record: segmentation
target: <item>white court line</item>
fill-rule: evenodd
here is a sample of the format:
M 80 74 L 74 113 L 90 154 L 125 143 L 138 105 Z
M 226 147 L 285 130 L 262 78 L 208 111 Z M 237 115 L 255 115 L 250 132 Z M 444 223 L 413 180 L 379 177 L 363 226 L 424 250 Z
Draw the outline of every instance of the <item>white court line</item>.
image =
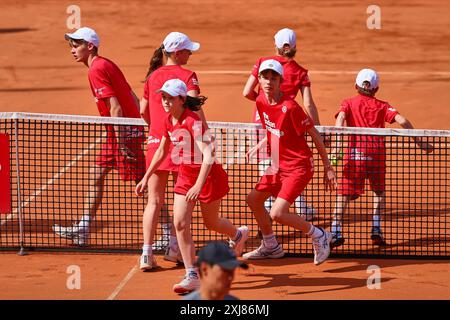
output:
M 78 161 L 84 156 L 91 150 L 101 141 L 102 137 L 100 137 L 86 149 L 85 149 L 73 159 L 69 163 L 50 179 L 48 180 L 46 185 L 44 185 L 38 190 L 33 193 L 22 205 L 22 209 L 24 208 L 44 191 L 65 173 L 69 169 Z M 0 221 L 0 226 L 4 225 L 7 222 L 13 219 L 17 216 L 18 212 L 18 207 L 15 210 Z
M 129 272 L 126 276 L 119 284 L 107 299 L 108 300 L 114 300 L 115 298 L 120 292 L 123 288 L 134 275 L 138 270 L 137 266 L 135 265 Z
M 416 76 L 422 75 L 441 76 L 450 76 L 450 71 L 377 71 L 378 74 L 383 75 Z M 349 70 L 309 70 L 309 74 L 328 75 L 355 75 L 360 71 L 358 70 L 353 71 Z M 251 70 L 203 70 L 205 71 L 200 70 L 195 73 L 204 74 L 213 74 L 222 75 L 231 74 L 229 75 L 237 74 L 241 75 L 242 74 L 249 75 L 251 72 Z

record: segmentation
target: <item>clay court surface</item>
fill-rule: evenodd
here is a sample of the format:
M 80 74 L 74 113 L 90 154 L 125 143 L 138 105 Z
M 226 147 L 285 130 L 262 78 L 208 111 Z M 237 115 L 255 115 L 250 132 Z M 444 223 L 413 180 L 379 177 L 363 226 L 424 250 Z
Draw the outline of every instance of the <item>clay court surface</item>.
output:
M 285 1 L 281 6 L 279 1 L 131 1 L 79 1 L 82 25 L 92 26 L 99 33 L 101 41 L 100 54 L 111 59 L 119 65 L 138 96 L 142 96 L 144 79 L 150 56 L 169 31 L 182 31 L 201 44 L 201 49 L 191 57 L 188 67 L 198 73 L 202 92 L 209 98 L 205 111 L 209 121 L 250 122 L 253 104 L 242 97 L 241 92 L 253 64 L 259 56 L 273 55 L 273 36 L 277 30 L 287 26 L 298 32 L 298 62 L 310 71 L 313 95 L 318 108 L 322 125 L 333 125 L 335 113 L 341 100 L 354 94 L 353 83 L 357 70 L 369 66 L 380 72 L 381 82 L 378 97 L 391 103 L 419 129 L 450 129 L 450 57 L 450 3 L 446 1 L 376 1 L 381 10 L 381 30 L 369 30 L 366 26 L 368 4 L 357 1 Z M 66 25 L 68 1 L 15 1 L 3 0 L 0 5 L 0 112 L 24 112 L 98 115 L 89 87 L 86 68 L 74 62 L 63 36 L 68 30 Z M 319 267 L 313 267 L 312 258 L 286 258 L 279 260 L 253 263 L 248 271 L 238 271 L 232 293 L 243 299 L 450 299 L 450 262 L 445 260 L 345 259 L 331 259 Z M 156 272 L 144 273 L 137 271 L 138 254 L 73 254 L 32 252 L 24 257 L 8 252 L 0 254 L 0 299 L 179 299 L 170 289 L 178 281 L 185 271 L 157 257 L 162 268 Z M 367 268 L 370 264 L 381 267 L 381 290 L 368 290 L 367 285 Z M 70 265 L 80 266 L 81 290 L 70 290 L 65 286 L 69 275 L 66 271 Z

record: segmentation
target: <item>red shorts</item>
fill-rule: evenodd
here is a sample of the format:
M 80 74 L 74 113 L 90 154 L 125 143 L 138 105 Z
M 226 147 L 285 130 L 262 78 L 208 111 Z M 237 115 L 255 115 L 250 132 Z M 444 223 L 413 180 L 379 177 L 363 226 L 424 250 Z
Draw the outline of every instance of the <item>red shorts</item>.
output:
M 158 168 L 157 171 L 172 171 L 177 172 L 178 170 L 178 165 L 174 164 L 172 160 L 171 161 L 171 156 L 172 146 L 171 146 L 168 154 Z M 147 149 L 145 157 L 146 166 L 147 170 L 150 165 L 154 155 L 160 144 L 156 144 L 152 143 L 147 146 Z
M 343 195 L 360 195 L 364 194 L 365 184 L 365 179 L 369 180 L 371 190 L 375 192 L 381 192 L 385 191 L 386 162 L 384 156 L 377 159 L 371 157 L 364 159 L 358 159 L 354 160 L 347 157 L 344 161 L 343 176 L 339 181 L 337 193 Z
M 113 139 L 108 139 L 106 143 L 102 144 L 100 153 L 96 159 L 96 164 L 101 167 L 113 168 L 118 170 L 120 176 L 123 181 L 138 181 L 142 179 L 145 174 L 145 158 L 139 140 L 135 143 L 126 143 L 127 148 L 134 154 L 135 160 L 131 161 L 125 157 L 119 152 L 115 138 Z
M 282 198 L 292 204 L 298 196 L 300 196 L 313 176 L 314 168 L 310 165 L 305 165 L 307 166 L 297 168 L 293 171 L 288 172 L 280 170 L 274 174 L 264 174 L 256 185 L 255 190 L 262 192 L 268 192 L 276 198 Z
M 228 176 L 220 164 L 215 163 L 212 166 L 209 174 L 198 198 L 200 202 L 209 203 L 223 198 L 223 197 L 229 193 Z M 189 190 L 193 187 L 197 180 L 200 171 L 201 165 L 185 165 L 181 164 L 179 167 L 177 182 L 174 188 L 174 192 L 181 195 L 186 195 Z

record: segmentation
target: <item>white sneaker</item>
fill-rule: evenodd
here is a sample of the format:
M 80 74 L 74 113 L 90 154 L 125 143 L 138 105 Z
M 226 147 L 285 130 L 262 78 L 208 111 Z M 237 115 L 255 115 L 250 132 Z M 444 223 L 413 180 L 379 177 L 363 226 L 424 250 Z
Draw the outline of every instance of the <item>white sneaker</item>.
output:
M 230 249 L 231 247 L 234 251 L 236 255 L 236 257 L 240 257 L 242 254 L 245 244 L 246 240 L 247 242 L 249 230 L 247 226 L 243 226 L 238 228 L 239 232 L 240 230 L 241 235 L 240 239 L 236 242 L 230 239 L 229 243 Z
M 153 255 L 146 255 L 142 254 L 140 258 L 140 270 L 143 271 L 147 271 L 152 269 L 157 268 L 157 264 L 156 259 Z
M 243 257 L 245 259 L 251 260 L 271 258 L 273 259 L 280 258 L 284 256 L 284 252 L 280 243 L 275 248 L 271 249 L 267 248 L 264 243 L 264 241 L 261 241 L 261 243 L 260 247 L 253 251 L 244 254 Z
M 73 226 L 67 227 L 61 226 L 57 224 L 56 224 L 52 226 L 53 231 L 60 237 L 72 240 L 75 245 L 82 246 L 86 246 L 88 245 L 89 233 L 89 229 L 87 228 L 81 228 L 76 224 L 71 225 Z
M 323 235 L 320 237 L 312 240 L 314 252 L 314 263 L 315 265 L 319 265 L 325 261 L 328 257 L 330 253 L 330 245 L 332 238 L 332 234 L 329 232 L 320 228 L 323 232 Z
M 168 235 L 161 235 L 163 236 L 153 243 L 152 247 L 153 251 L 159 251 L 166 250 L 166 249 L 169 245 L 170 236 Z
M 180 249 L 179 249 L 178 245 L 176 245 L 171 246 L 167 246 L 164 257 L 164 261 L 165 260 L 177 263 L 178 264 L 183 264 L 183 261 Z
M 189 273 L 189 275 L 186 275 L 183 280 L 179 283 L 174 285 L 173 288 L 174 292 L 180 294 L 184 294 L 189 293 L 200 288 L 200 281 L 197 274 L 195 273 Z

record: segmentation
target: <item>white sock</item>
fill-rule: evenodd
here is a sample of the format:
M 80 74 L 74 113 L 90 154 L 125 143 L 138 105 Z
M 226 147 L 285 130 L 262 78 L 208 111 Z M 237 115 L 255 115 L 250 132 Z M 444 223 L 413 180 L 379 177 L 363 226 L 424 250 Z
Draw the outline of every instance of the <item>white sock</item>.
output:
M 320 228 L 316 227 L 313 225 L 311 225 L 311 229 L 310 230 L 307 234 L 309 236 L 314 239 L 316 239 L 322 237 L 324 233 Z
M 172 236 L 172 234 L 169 239 L 169 246 L 172 247 L 178 247 L 177 237 L 176 236 Z
M 341 226 L 340 221 L 336 220 L 333 219 L 331 228 L 331 232 L 334 234 L 339 233 L 341 233 Z
M 237 230 L 237 231 L 234 237 L 234 238 L 231 239 L 235 242 L 237 242 L 241 239 L 242 235 L 241 231 L 238 229 Z
M 191 268 L 186 268 L 186 275 L 188 275 L 192 273 L 195 273 L 197 276 L 198 278 L 198 268 L 194 267 L 189 267 Z
M 78 222 L 78 226 L 82 229 L 87 229 L 89 228 L 90 220 L 91 219 L 90 215 L 86 214 L 88 215 L 84 214 L 86 215 L 83 215 L 79 223 Z
M 379 215 L 373 215 L 373 227 L 381 227 L 381 219 Z
M 163 232 L 163 234 L 170 234 L 171 226 L 172 226 L 171 223 L 165 223 L 161 225 Z
M 278 246 L 278 243 L 274 234 L 273 233 L 269 235 L 263 235 L 263 240 L 264 244 L 267 248 L 272 249 Z
M 152 246 L 150 245 L 143 245 L 142 250 L 142 254 L 145 255 L 151 255 L 152 253 Z

